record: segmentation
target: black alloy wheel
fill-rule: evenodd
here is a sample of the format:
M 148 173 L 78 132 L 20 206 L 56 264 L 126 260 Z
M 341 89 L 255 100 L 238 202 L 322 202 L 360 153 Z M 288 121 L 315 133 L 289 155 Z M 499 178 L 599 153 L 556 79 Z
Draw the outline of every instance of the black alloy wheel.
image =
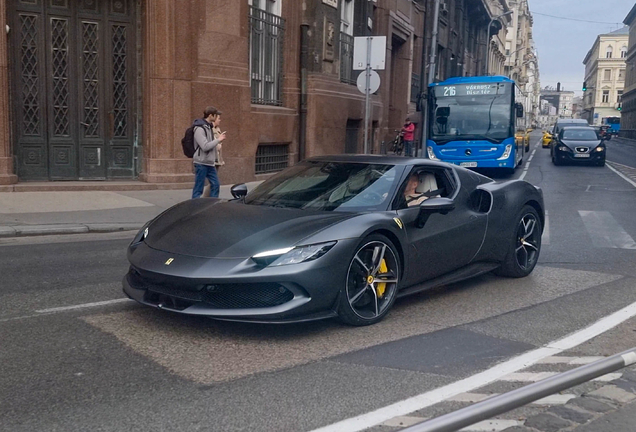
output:
M 345 286 L 340 295 L 338 309 L 339 318 L 346 324 L 357 326 L 369 325 L 378 322 L 384 318 L 395 301 L 398 289 L 400 273 L 400 264 L 396 248 L 389 239 L 381 235 L 371 235 L 364 239 L 357 248 L 350 262 L 346 278 Z
M 525 205 L 515 220 L 516 222 L 514 229 L 514 237 L 510 239 L 509 247 L 501 267 L 494 272 L 501 276 L 520 278 L 529 275 L 537 264 L 540 253 L 542 232 L 541 221 L 538 212 L 531 206 Z

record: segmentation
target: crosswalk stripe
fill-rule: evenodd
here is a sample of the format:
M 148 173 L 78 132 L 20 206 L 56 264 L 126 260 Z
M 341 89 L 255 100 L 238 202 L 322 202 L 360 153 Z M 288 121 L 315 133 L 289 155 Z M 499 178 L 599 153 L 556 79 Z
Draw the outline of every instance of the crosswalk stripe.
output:
M 595 247 L 604 248 L 636 249 L 636 243 L 629 234 L 622 229 L 622 228 L 609 212 L 605 211 L 584 211 L 580 210 L 579 213 L 591 239 Z
M 543 232 L 541 241 L 543 245 L 549 245 L 550 243 L 550 233 L 549 216 L 548 211 L 545 211 L 545 224 Z

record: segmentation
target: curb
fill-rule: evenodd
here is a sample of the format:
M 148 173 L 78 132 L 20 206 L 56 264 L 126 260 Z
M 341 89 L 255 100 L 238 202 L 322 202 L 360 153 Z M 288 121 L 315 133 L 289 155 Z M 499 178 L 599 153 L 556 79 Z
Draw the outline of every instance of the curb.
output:
M 105 224 L 74 224 L 30 225 L 0 226 L 0 238 L 22 237 L 31 236 L 58 235 L 67 234 L 90 233 L 105 233 L 129 231 L 138 231 L 145 224 L 141 223 Z

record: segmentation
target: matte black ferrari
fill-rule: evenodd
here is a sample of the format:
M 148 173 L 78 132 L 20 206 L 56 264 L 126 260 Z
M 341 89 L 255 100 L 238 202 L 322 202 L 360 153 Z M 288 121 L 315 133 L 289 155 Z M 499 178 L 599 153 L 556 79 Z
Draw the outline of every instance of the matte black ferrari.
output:
M 123 281 L 124 292 L 137 302 L 169 311 L 228 320 L 283 323 L 337 317 L 351 325 L 371 325 L 385 317 L 397 297 L 462 280 L 491 271 L 503 276 L 524 277 L 532 272 L 539 257 L 544 216 L 542 191 L 525 181 L 513 180 L 501 183 L 458 166 L 422 159 L 375 156 L 342 156 L 310 158 L 266 180 L 249 194 L 244 184 L 232 187 L 235 200 L 205 199 L 188 200 L 171 208 L 147 224 L 135 237 L 128 250 L 130 269 Z

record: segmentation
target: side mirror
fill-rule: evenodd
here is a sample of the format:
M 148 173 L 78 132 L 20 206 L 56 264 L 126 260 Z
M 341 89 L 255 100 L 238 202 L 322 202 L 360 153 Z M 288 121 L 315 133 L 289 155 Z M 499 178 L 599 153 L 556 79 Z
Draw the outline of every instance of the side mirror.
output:
M 449 117 L 450 115 L 450 107 L 438 107 L 436 111 L 436 117 Z
M 417 221 L 416 226 L 419 228 L 423 228 L 427 221 L 430 216 L 435 213 L 439 213 L 444 215 L 455 209 L 455 205 L 454 201 L 448 198 L 431 198 L 424 201 L 420 204 L 420 210 Z
M 236 184 L 231 187 L 231 193 L 234 198 L 239 199 L 243 199 L 247 194 L 248 190 L 246 185 L 244 184 Z
M 520 118 L 524 117 L 524 108 L 522 104 L 520 103 L 516 103 L 515 105 L 516 113 L 516 117 Z

